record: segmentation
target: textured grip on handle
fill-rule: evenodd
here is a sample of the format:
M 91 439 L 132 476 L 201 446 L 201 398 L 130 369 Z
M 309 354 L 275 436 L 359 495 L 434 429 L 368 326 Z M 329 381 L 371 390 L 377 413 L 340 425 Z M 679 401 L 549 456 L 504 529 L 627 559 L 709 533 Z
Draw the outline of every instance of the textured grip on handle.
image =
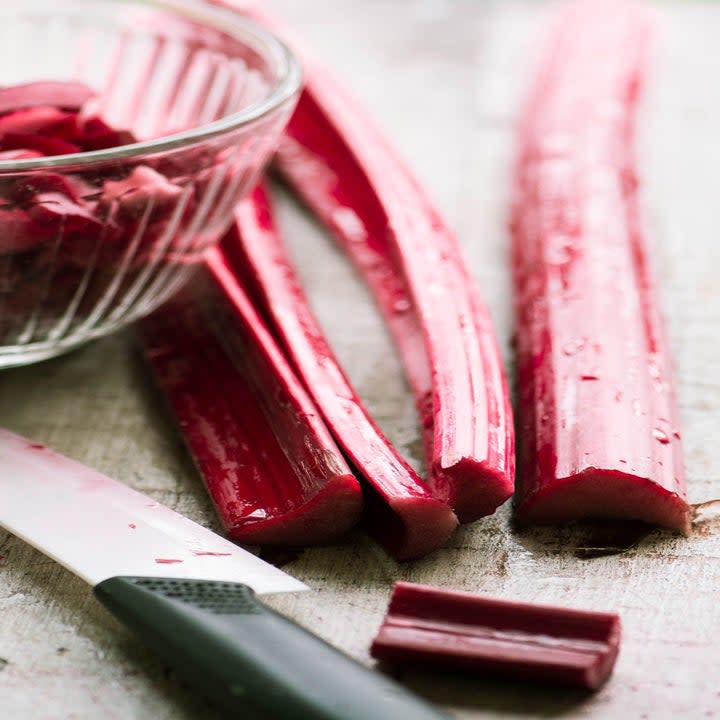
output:
M 180 579 L 117 577 L 101 582 L 94 590 L 98 599 L 182 675 L 225 709 L 242 713 L 243 717 L 285 720 L 443 720 L 446 716 L 389 679 L 364 667 L 291 621 L 260 603 L 248 585 Z

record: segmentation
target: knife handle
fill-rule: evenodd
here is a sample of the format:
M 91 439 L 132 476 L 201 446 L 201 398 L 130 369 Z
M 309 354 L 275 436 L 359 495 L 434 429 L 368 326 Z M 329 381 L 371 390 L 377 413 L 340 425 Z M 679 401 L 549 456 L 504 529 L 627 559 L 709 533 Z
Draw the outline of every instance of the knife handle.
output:
M 114 577 L 95 586 L 95 595 L 112 613 L 188 680 L 226 710 L 241 713 L 243 718 L 257 717 L 279 720 L 449 720 L 447 716 L 386 677 L 361 665 L 298 625 L 259 602 L 252 589 L 243 584 L 182 579 L 135 577 Z

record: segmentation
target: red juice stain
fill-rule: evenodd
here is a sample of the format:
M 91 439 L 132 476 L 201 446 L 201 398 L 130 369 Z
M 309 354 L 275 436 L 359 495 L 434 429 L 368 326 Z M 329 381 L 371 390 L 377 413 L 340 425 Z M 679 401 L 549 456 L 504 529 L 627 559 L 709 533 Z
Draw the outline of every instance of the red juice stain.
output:
M 231 556 L 233 553 L 214 552 L 210 551 L 193 551 L 193 555 L 197 556 L 201 556 L 220 557 Z
M 137 525 L 133 523 L 129 523 L 128 526 L 128 527 L 132 529 L 136 529 L 137 527 Z
M 155 561 L 158 564 L 176 564 L 181 563 L 184 561 L 179 559 L 156 558 Z
M 44 450 L 45 446 L 42 444 L 33 442 L 29 442 L 28 445 L 29 448 L 37 450 Z

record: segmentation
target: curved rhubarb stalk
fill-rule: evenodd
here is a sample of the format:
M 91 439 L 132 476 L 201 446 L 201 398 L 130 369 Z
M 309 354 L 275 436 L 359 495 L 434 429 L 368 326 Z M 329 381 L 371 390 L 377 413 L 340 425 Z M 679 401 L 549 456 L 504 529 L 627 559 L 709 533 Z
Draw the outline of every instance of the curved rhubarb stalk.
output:
M 320 419 L 319 414 L 219 254 L 214 250 L 208 261 L 209 273 L 205 283 L 195 282 L 186 292 L 140 323 L 146 355 L 158 381 L 167 398 L 227 534 L 239 542 L 264 544 L 303 545 L 328 541 L 356 524 L 363 504 L 360 487 Z M 219 344 L 218 333 L 229 348 L 229 353 Z
M 649 266 L 648 249 L 639 218 L 633 152 L 633 124 L 649 34 L 648 19 L 635 4 L 610 0 L 575 3 L 561 13 L 540 66 L 535 86 L 521 124 L 513 216 L 519 399 L 520 477 L 515 514 L 519 523 L 556 523 L 589 516 L 634 518 L 688 532 L 689 522 L 678 420 L 669 356 Z
M 375 293 L 386 317 L 416 311 L 431 372 L 433 447 L 429 465 L 429 482 L 438 497 L 450 503 L 463 523 L 491 513 L 512 494 L 514 469 L 512 420 L 502 364 L 489 319 L 464 263 L 457 243 L 400 162 L 341 94 L 337 96 L 323 75 L 308 73 L 308 85 L 286 135 L 293 141 L 289 152 L 281 147 L 277 158 L 281 169 L 295 189 L 340 238 L 346 250 L 362 264 L 370 253 L 383 257 L 383 274 L 403 274 L 409 295 L 397 292 L 404 284 L 395 279 L 393 295 L 385 290 Z M 401 327 L 391 319 L 395 337 L 407 328 L 411 330 L 410 340 L 401 339 L 399 345 L 416 393 L 425 372 L 416 356 L 417 326 Z M 313 165 L 321 161 L 332 174 L 334 182 L 329 185 L 314 185 L 297 159 L 307 152 Z M 427 413 L 427 389 L 415 397 L 422 412 Z M 372 270 L 371 289 L 375 291 L 378 268 Z
M 378 215 L 371 193 L 349 193 L 353 183 L 341 183 L 325 163 L 303 144 L 285 136 L 276 157 L 276 163 L 308 204 L 331 230 L 371 292 L 390 332 L 401 359 L 409 385 L 415 398 L 429 473 L 433 474 L 434 430 L 433 403 L 433 379 L 421 323 L 404 276 L 395 263 L 395 254 L 389 244 L 382 214 Z M 338 157 L 346 151 L 336 134 L 331 134 L 325 140 L 325 149 L 329 156 Z M 303 108 L 309 126 L 313 120 L 323 121 L 321 114 L 314 118 L 311 114 L 317 107 L 302 96 Z M 433 484 L 431 474 L 428 480 L 437 491 L 437 483 Z
M 285 177 L 352 256 L 377 256 L 386 276 L 405 276 L 389 282 L 398 289 L 406 282 L 409 295 L 392 296 L 385 290 L 377 292 L 377 273 L 364 273 L 386 317 L 416 310 L 431 373 L 432 421 L 433 446 L 429 461 L 428 483 L 436 497 L 451 503 L 461 521 L 468 522 L 491 513 L 512 494 L 514 478 L 514 440 L 511 410 L 502 363 L 489 318 L 456 240 L 405 166 L 358 106 L 318 63 L 295 42 L 290 42 L 304 63 L 305 88 L 286 135 L 291 144 L 280 148 L 278 164 Z M 428 370 L 410 356 L 409 347 L 417 344 L 417 325 L 391 323 L 396 340 L 400 331 L 410 330 L 416 337 L 398 342 L 421 412 L 428 406 L 427 388 L 420 388 L 422 376 Z M 288 35 L 284 28 L 257 10 L 241 3 L 246 11 L 284 37 Z
M 392 555 L 401 560 L 419 557 L 443 545 L 457 524 L 457 518 L 447 504 L 435 498 L 424 483 L 395 449 L 368 413 L 335 357 L 309 306 L 274 224 L 268 196 L 264 188 L 258 187 L 249 199 L 240 204 L 236 212 L 236 227 L 224 238 L 223 249 L 226 260 L 247 287 L 252 289 L 276 330 L 296 371 L 321 412 L 332 434 L 354 467 L 367 482 L 366 527 Z

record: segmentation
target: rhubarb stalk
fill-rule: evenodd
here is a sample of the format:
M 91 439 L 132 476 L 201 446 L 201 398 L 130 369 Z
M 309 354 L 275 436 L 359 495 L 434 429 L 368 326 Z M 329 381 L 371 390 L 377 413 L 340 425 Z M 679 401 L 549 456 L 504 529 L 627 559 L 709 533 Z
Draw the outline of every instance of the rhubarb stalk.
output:
M 209 254 L 206 276 L 195 281 L 190 288 L 141 323 L 146 355 L 158 381 L 167 398 L 228 536 L 243 543 L 303 545 L 327 541 L 356 524 L 363 503 L 359 485 L 320 419 L 319 414 L 217 249 Z
M 274 224 L 268 196 L 261 186 L 236 210 L 236 226 L 223 241 L 223 250 L 228 263 L 254 294 L 271 320 L 296 371 L 323 415 L 328 427 L 353 466 L 367 483 L 365 526 L 397 559 L 407 559 L 421 556 L 443 545 L 457 524 L 457 519 L 448 505 L 434 497 L 425 484 L 395 449 L 368 413 L 335 357 L 311 310 Z
M 621 631 L 620 618 L 614 614 L 524 603 L 403 582 L 395 584 L 387 615 L 372 644 L 371 655 L 389 665 L 472 672 L 484 677 L 489 673 L 506 676 L 572 685 L 594 690 L 600 687 L 611 674 L 619 649 Z
M 520 475 L 515 514 L 519 523 L 557 523 L 588 516 L 633 518 L 688 532 L 689 518 L 671 363 L 657 302 L 646 237 L 640 220 L 633 143 L 636 108 L 644 74 L 650 26 L 644 11 L 632 3 L 613 0 L 593 0 L 576 3 L 561 11 L 539 64 L 537 77 L 520 125 L 513 216 L 519 403 Z
M 290 41 L 304 65 L 305 88 L 277 156 L 279 168 L 299 195 L 338 238 L 345 250 L 358 264 L 395 336 L 425 427 L 432 431 L 432 446 L 428 458 L 428 484 L 436 497 L 451 504 L 463 523 L 491 513 L 514 491 L 514 441 L 512 417 L 502 362 L 489 318 L 456 240 L 406 167 L 360 108 L 298 42 Z M 215 3 L 239 7 L 286 38 L 289 34 L 281 25 L 251 5 L 223 0 Z M 398 319 L 415 312 L 414 320 Z

